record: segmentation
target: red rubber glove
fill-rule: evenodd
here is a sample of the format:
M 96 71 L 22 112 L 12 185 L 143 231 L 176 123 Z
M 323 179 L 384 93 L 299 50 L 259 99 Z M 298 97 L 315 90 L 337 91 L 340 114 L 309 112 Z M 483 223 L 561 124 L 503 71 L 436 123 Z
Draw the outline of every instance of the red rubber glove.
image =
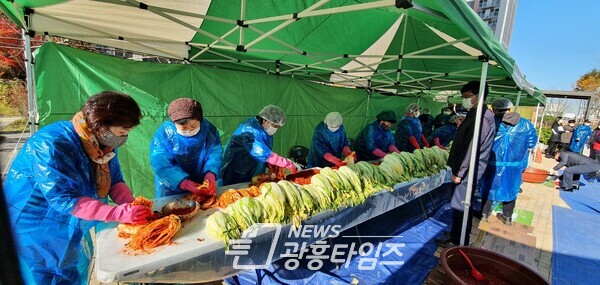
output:
M 109 195 L 112 200 L 117 204 L 121 204 L 130 203 L 134 201 L 135 199 L 129 187 L 123 182 L 119 182 L 111 187 L 109 191 Z
M 400 149 L 399 151 L 398 148 L 394 145 L 390 145 L 388 149 L 389 152 L 392 153 L 390 152 L 400 153 Z
M 216 194 L 216 179 L 215 175 L 211 172 L 207 172 L 204 177 L 204 181 L 207 182 L 208 182 L 208 189 L 211 194 L 210 194 L 211 196 Z
M 425 147 L 430 148 L 430 145 L 425 136 L 422 133 L 421 139 Z
M 374 148 L 376 149 L 372 151 L 372 154 L 376 156 L 381 158 L 385 157 L 386 153 L 381 150 L 377 148 Z
M 349 146 L 344 146 L 342 150 L 342 154 L 346 157 L 352 154 L 352 152 Z
M 71 214 L 81 219 L 90 220 L 98 220 L 108 222 L 115 222 L 135 224 L 143 224 L 147 223 L 146 218 L 150 217 L 152 214 L 151 210 L 146 207 L 139 205 L 134 206 L 128 203 L 117 206 L 113 206 L 105 204 L 98 200 L 88 197 L 80 197 L 74 206 Z
M 322 157 L 326 160 L 330 162 L 339 167 L 344 166 L 345 164 L 342 160 L 330 153 L 324 153 L 326 154 Z
M 409 141 L 411 144 L 415 149 L 419 149 L 421 148 L 416 139 L 414 136 L 410 136 L 409 139 Z
M 433 138 L 435 139 L 433 140 L 435 145 L 439 147 L 441 149 L 445 150 L 446 148 L 442 145 L 441 144 L 439 138 L 435 137 L 437 138 Z

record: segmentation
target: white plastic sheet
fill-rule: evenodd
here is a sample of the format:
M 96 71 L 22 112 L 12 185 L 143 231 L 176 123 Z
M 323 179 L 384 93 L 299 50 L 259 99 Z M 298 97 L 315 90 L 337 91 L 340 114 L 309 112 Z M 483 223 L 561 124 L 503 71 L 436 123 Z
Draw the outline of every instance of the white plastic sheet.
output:
M 149 254 L 133 256 L 126 254 L 122 251 L 127 240 L 117 237 L 116 223 L 98 231 L 96 251 L 96 276 L 100 282 L 174 282 L 185 283 L 218 280 L 237 274 L 239 270 L 233 268 L 234 256 L 226 255 L 224 243 L 211 237 L 204 231 L 206 218 L 218 209 L 210 209 L 183 223 L 181 231 L 174 237 L 174 244 L 160 247 L 154 252 Z M 310 225 L 331 226 L 338 225 L 340 232 L 407 203 L 448 182 L 450 176 L 447 169 L 433 176 L 395 185 L 393 192 L 385 190 L 374 195 L 360 205 L 340 209 L 336 212 L 328 211 L 322 212 L 302 222 L 302 226 Z M 262 265 L 277 260 L 289 247 L 283 246 L 287 242 L 296 242 L 309 245 L 323 239 L 323 237 L 297 237 L 289 235 L 291 226 L 287 224 L 276 230 L 270 226 L 256 229 L 256 237 L 251 238 L 252 244 L 246 257 L 237 259 L 237 265 Z M 182 196 L 174 196 L 156 200 L 154 204 L 156 211 L 165 204 Z M 244 188 L 244 184 L 220 187 L 216 192 L 222 192 L 231 188 Z M 267 257 L 273 257 L 270 261 Z

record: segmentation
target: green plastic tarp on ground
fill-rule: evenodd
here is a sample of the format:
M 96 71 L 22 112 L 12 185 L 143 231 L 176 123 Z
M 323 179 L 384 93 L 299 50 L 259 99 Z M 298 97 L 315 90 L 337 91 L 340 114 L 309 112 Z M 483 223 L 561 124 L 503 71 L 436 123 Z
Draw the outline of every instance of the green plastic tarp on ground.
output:
M 393 109 L 400 117 L 408 103 L 417 102 L 416 98 L 393 97 L 373 93 L 370 97 L 365 90 L 333 87 L 280 76 L 274 76 L 218 69 L 192 65 L 172 64 L 162 64 L 138 62 L 96 54 L 51 43 L 42 46 L 36 54 L 36 66 L 37 96 L 41 127 L 57 120 L 68 120 L 78 111 L 89 96 L 104 90 L 116 90 L 131 95 L 141 107 L 144 116 L 140 126 L 132 131 L 126 144 L 119 149 L 119 157 L 126 180 L 137 195 L 154 196 L 153 172 L 149 164 L 149 145 L 156 129 L 167 119 L 166 110 L 169 103 L 176 98 L 191 97 L 202 103 L 205 117 L 219 129 L 223 146 L 243 119 L 254 116 L 267 104 L 279 105 L 287 113 L 288 121 L 274 137 L 274 150 L 286 157 L 292 145 L 303 145 L 309 148 L 314 128 L 330 111 L 339 111 L 343 116 L 349 138 L 355 138 L 365 124 L 372 121 L 377 113 L 385 109 Z M 422 97 L 419 105 L 439 111 L 443 104 Z

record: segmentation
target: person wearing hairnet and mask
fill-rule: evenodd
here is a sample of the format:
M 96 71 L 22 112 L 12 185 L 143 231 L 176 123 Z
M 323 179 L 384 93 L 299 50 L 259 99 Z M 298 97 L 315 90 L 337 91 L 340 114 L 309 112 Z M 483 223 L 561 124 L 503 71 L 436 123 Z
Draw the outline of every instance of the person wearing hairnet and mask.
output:
M 185 193 L 192 193 L 197 194 L 207 199 L 215 195 L 219 170 L 221 166 L 223 152 L 219 135 L 217 128 L 203 117 L 203 111 L 201 103 L 191 98 L 179 98 L 170 103 L 167 112 L 170 120 L 163 123 L 156 131 L 150 146 L 150 163 L 155 174 L 156 197 L 161 197 Z
M 341 159 L 342 156 L 350 156 L 352 152 L 349 146 L 349 142 L 346 136 L 346 132 L 343 123 L 343 119 L 340 113 L 336 112 L 332 112 L 327 114 L 324 121 L 320 122 L 315 129 L 312 140 L 312 144 L 309 151 L 308 158 L 308 167 L 321 167 L 342 166 L 346 164 Z
M 4 184 L 4 193 L 8 206 L 9 216 L 25 284 L 87 284 L 89 263 L 93 252 L 90 229 L 99 222 L 114 222 L 143 224 L 152 213 L 147 207 L 130 205 L 134 198 L 132 192 L 123 179 L 116 149 L 126 142 L 129 132 L 139 125 L 142 116 L 139 106 L 129 95 L 111 91 L 104 91 L 89 98 L 70 121 L 58 121 L 44 127 L 29 138 L 12 163 Z M 107 204 L 109 196 L 117 206 Z
M 497 216 L 504 224 L 512 225 L 512 216 L 522 181 L 522 173 L 527 166 L 529 154 L 528 150 L 534 147 L 538 140 L 535 128 L 529 120 L 521 117 L 517 112 L 508 112 L 513 106 L 512 102 L 506 98 L 500 98 L 493 101 L 492 106 L 496 124 L 496 133 L 491 153 L 487 167 L 481 181 L 482 205 L 483 203 L 482 216 L 482 220 L 486 221 L 492 210 L 492 202 L 502 202 L 502 213 L 498 213 Z
M 431 145 L 435 145 L 442 149 L 446 149 L 446 148 L 454 139 L 457 130 L 462 120 L 462 116 L 458 115 L 450 116 L 448 123 L 444 124 L 442 127 L 435 129 L 432 134 L 427 138 Z
M 224 185 L 228 185 L 238 183 L 251 181 L 252 177 L 259 174 L 265 173 L 267 163 L 288 169 L 293 173 L 301 169 L 301 165 L 279 155 L 272 151 L 273 143 L 273 136 L 279 128 L 286 123 L 286 116 L 283 110 L 277 106 L 273 105 L 268 105 L 263 108 L 256 117 L 250 118 L 241 123 L 227 143 L 223 159 L 223 164 L 220 171 Z
M 416 149 L 420 149 L 424 147 L 430 147 L 429 143 L 422 131 L 421 121 L 419 120 L 420 110 L 419 104 L 412 103 L 407 106 L 405 115 L 398 123 L 397 129 L 394 138 L 395 136 L 396 147 L 401 151 L 405 151 L 412 152 Z
M 456 114 L 450 106 L 446 106 L 442 108 L 441 113 L 436 116 L 434 120 L 434 129 L 440 128 L 441 127 L 449 122 L 450 117 L 451 117 Z
M 573 133 L 573 136 L 571 140 L 570 149 L 573 152 L 577 153 L 581 153 L 585 144 L 592 133 L 592 130 L 590 126 L 590 122 L 587 118 L 583 124 L 578 125 L 575 129 Z
M 392 125 L 396 123 L 397 121 L 396 113 L 391 110 L 384 110 L 376 116 L 376 120 L 366 125 L 361 131 L 356 141 L 356 149 L 357 159 L 360 161 L 365 161 L 376 160 L 384 157 L 388 153 L 394 152 L 398 153 L 400 152 L 395 145 L 394 137 L 391 131 Z

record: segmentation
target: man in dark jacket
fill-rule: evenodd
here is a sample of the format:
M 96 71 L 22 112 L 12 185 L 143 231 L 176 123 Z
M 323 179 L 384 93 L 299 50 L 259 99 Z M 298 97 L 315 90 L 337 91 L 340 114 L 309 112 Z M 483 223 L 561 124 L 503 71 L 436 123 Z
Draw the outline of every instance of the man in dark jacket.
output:
M 575 128 L 575 120 L 569 120 L 567 124 L 563 126 L 565 132 L 561 134 L 561 150 L 564 151 L 570 151 L 570 146 L 571 140 L 573 136 L 573 132 Z
M 451 181 L 452 183 L 453 195 L 451 203 L 453 215 L 450 238 L 440 241 L 438 239 L 438 245 L 444 247 L 460 244 L 461 233 L 465 235 L 465 244 L 469 245 L 469 235 L 471 228 L 473 212 L 472 205 L 470 206 L 467 214 L 468 220 L 466 232 L 462 233 L 462 223 L 464 211 L 464 203 L 467 193 L 467 183 L 469 170 L 472 145 L 471 143 L 475 132 L 475 124 L 476 120 L 481 120 L 481 129 L 480 138 L 477 147 L 478 148 L 474 172 L 475 176 L 473 180 L 475 184 L 479 181 L 485 171 L 492 148 L 495 135 L 495 121 L 493 113 L 484 105 L 483 113 L 481 118 L 476 117 L 476 107 L 479 100 L 484 100 L 489 91 L 486 84 L 484 94 L 479 94 L 480 81 L 471 81 L 464 86 L 461 90 L 463 100 L 462 105 L 468 112 L 465 118 L 458 128 L 449 156 L 448 163 L 452 171 Z M 475 192 L 471 191 L 471 201 Z M 467 147 L 455 147 L 457 146 L 469 146 Z
M 434 118 L 430 113 L 430 109 L 428 108 L 423 108 L 423 114 L 422 114 L 418 117 L 421 123 L 422 128 L 422 132 L 425 137 L 428 137 L 432 132 L 434 127 L 434 123 L 435 119 Z
M 562 117 L 558 116 L 551 126 L 552 134 L 550 138 L 548 143 L 548 147 L 546 151 L 546 157 L 551 158 L 560 142 L 562 133 L 564 133 L 564 129 L 562 125 Z
M 554 167 L 549 170 L 550 174 L 555 174 L 558 170 L 564 166 L 566 166 L 560 180 L 560 190 L 565 191 L 572 192 L 574 187 L 573 180 L 578 181 L 580 177 L 580 174 L 594 173 L 600 171 L 600 164 L 595 160 L 580 154 L 566 151 L 559 151 L 556 152 L 554 157 L 559 163 Z

